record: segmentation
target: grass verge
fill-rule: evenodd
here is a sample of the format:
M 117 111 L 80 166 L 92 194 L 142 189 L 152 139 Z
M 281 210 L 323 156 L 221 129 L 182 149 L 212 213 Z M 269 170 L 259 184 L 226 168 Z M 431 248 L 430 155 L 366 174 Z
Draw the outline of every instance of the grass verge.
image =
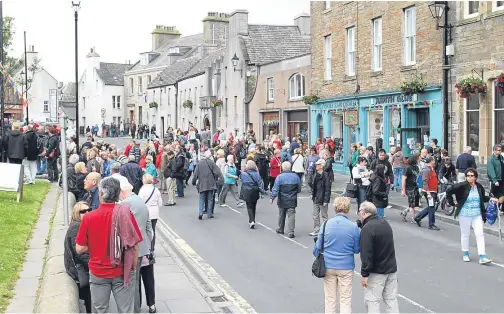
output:
M 24 186 L 24 194 L 23 201 L 16 203 L 16 193 L 0 191 L 0 297 L 0 313 L 5 312 L 16 282 L 22 269 L 29 239 L 31 238 L 32 231 L 37 222 L 41 206 L 50 188 L 50 182 L 37 181 L 37 184 Z

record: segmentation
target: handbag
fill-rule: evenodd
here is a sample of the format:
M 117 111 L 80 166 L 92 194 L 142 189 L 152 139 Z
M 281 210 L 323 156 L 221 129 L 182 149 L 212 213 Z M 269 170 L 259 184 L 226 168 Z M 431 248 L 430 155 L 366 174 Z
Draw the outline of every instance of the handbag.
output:
M 498 216 L 497 204 L 496 204 L 493 202 L 488 202 L 486 209 L 486 221 L 489 225 L 493 225 L 495 223 Z
M 326 273 L 326 270 L 324 256 L 324 243 L 325 229 L 327 222 L 326 220 L 323 227 L 321 249 L 312 266 L 312 273 L 315 277 L 320 278 L 324 278 Z
M 358 193 L 358 185 L 357 185 L 352 182 L 348 182 L 346 185 L 344 196 L 351 198 L 356 198 Z
M 85 270 L 83 266 L 81 264 L 77 265 L 75 262 L 73 255 L 72 257 L 72 261 L 75 268 L 77 272 L 78 282 L 79 288 L 84 288 L 90 285 L 90 277 L 89 272 Z M 67 238 L 68 241 L 70 245 L 70 247 L 72 247 L 70 238 Z

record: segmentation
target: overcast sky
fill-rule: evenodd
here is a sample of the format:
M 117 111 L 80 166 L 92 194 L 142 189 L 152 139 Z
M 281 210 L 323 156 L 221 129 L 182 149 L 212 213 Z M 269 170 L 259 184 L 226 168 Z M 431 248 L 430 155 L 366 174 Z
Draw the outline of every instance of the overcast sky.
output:
M 100 54 L 102 62 L 110 62 L 123 63 L 130 59 L 132 64 L 139 59 L 139 53 L 151 50 L 151 32 L 157 24 L 177 27 L 183 36 L 202 33 L 202 19 L 210 12 L 221 12 L 230 13 L 237 9 L 247 9 L 249 13 L 249 24 L 269 24 L 292 25 L 294 17 L 302 13 L 309 13 L 309 0 L 175 0 L 82 0 L 79 15 L 79 77 L 82 73 L 86 55 L 91 47 L 96 47 L 96 51 Z M 33 45 L 39 54 L 42 66 L 58 80 L 66 82 L 75 80 L 74 63 L 74 16 L 70 0 L 4 0 L 3 5 L 3 15 L 15 18 L 16 35 L 13 45 L 14 53 L 20 56 L 23 52 L 23 32 L 27 31 L 27 45 Z

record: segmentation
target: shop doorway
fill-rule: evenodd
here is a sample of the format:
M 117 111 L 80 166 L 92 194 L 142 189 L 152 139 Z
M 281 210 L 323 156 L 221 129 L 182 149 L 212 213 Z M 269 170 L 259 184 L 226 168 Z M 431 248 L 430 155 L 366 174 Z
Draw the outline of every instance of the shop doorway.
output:
M 143 115 L 142 110 L 142 106 L 139 106 L 138 111 L 139 109 L 138 120 L 139 120 L 138 123 L 141 124 L 142 124 L 142 119 Z
M 210 130 L 210 122 L 208 116 L 205 116 L 203 121 L 203 125 L 204 129 L 209 128 Z
M 417 140 L 416 138 L 417 143 L 422 143 L 422 147 L 429 147 L 430 143 L 430 125 L 429 112 L 429 108 L 420 108 L 422 109 L 417 109 L 416 112 L 417 128 L 419 129 L 419 133 L 417 133 Z
M 318 138 L 322 139 L 323 137 L 324 139 L 323 124 L 323 120 L 322 115 L 319 114 L 317 118 L 318 132 Z
M 161 117 L 161 129 L 159 130 L 161 134 L 161 138 L 164 138 L 165 130 L 165 122 L 164 117 Z

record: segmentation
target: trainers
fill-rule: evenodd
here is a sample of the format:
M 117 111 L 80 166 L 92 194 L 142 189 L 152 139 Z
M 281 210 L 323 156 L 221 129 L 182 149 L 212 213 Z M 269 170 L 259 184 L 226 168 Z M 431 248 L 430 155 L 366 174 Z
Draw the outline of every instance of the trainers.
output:
M 402 219 L 405 223 L 407 221 L 406 214 L 404 211 L 402 212 L 400 212 L 401 217 L 402 215 Z
M 393 206 L 389 205 L 385 208 L 387 209 L 391 209 L 392 207 Z
M 470 252 L 464 252 L 463 259 L 464 262 L 470 262 L 469 253 Z
M 491 263 L 493 261 L 487 258 L 487 257 L 483 255 L 484 256 L 480 256 L 479 263 L 480 264 L 484 265 L 487 264 Z
M 241 202 L 237 204 L 237 207 L 241 208 L 242 206 L 243 208 L 244 204 L 245 203 Z
M 219 207 L 225 207 L 227 205 L 223 204 L 219 204 Z
M 416 224 L 417 222 L 413 219 L 411 219 L 410 223 L 412 224 Z
M 440 228 L 434 225 L 431 226 L 430 225 L 428 229 L 438 231 L 440 230 Z
M 255 227 L 255 222 L 251 222 L 250 224 L 249 222 L 249 227 L 250 229 L 254 229 Z
M 417 227 L 421 227 L 421 220 L 419 220 L 415 218 L 414 219 L 415 223 L 419 226 Z
M 282 234 L 283 236 L 284 232 L 285 231 L 278 229 L 277 229 L 276 232 L 278 234 Z
M 292 232 L 290 235 L 289 233 L 287 237 L 290 238 L 295 238 L 295 236 Z
M 314 231 L 308 234 L 311 236 L 317 236 L 318 234 L 319 233 Z

